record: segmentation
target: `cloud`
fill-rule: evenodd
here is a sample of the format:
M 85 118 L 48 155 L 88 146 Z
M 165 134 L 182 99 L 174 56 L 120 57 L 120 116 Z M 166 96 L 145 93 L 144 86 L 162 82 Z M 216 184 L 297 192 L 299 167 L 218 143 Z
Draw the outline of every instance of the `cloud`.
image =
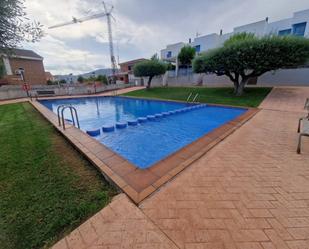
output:
M 114 42 L 116 57 L 119 55 L 121 61 L 129 60 L 144 57 L 148 58 L 169 44 L 194 38 L 197 32 L 201 34 L 218 33 L 222 28 L 224 32 L 231 32 L 234 27 L 261 20 L 268 16 L 273 21 L 291 17 L 294 11 L 309 8 L 308 0 L 293 1 L 289 0 L 194 0 L 149 0 L 145 1 L 139 0 L 109 0 L 108 7 L 114 5 L 113 15 L 117 21 L 112 21 Z M 93 70 L 98 66 L 110 67 L 110 60 L 108 44 L 108 34 L 106 18 L 102 17 L 91 21 L 50 30 L 46 29 L 47 35 L 41 42 L 24 46 L 34 49 L 45 58 L 45 65 L 47 70 L 52 70 L 53 73 L 80 73 Z M 53 0 L 26 0 L 27 11 L 31 19 L 39 20 L 46 27 L 69 21 L 74 17 L 84 17 L 104 10 L 101 0 Z

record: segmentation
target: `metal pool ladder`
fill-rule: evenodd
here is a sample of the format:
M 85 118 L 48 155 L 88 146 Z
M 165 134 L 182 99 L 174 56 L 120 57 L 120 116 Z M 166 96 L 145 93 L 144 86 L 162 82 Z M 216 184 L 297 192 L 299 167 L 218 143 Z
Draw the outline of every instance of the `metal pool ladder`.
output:
M 187 101 L 188 104 L 190 101 L 191 96 L 192 98 L 191 104 L 192 103 L 194 103 L 198 97 L 200 95 L 197 93 L 196 92 L 195 96 L 193 96 L 193 92 L 191 92 L 188 97 L 186 101 Z
M 62 126 L 65 131 L 65 126 L 64 111 L 67 109 L 71 110 L 70 111 L 73 124 L 75 127 L 80 128 L 80 126 L 77 112 L 76 108 L 70 105 L 59 105 L 57 108 L 58 124 L 59 126 L 63 125 Z

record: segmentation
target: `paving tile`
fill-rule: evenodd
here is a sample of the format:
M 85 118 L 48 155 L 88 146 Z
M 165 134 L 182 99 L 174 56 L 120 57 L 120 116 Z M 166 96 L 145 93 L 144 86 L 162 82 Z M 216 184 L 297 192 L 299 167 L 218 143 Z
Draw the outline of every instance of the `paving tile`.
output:
M 265 230 L 265 232 L 273 244 L 278 248 L 283 249 L 287 249 L 289 248 L 286 242 L 279 237 L 275 230 Z
M 182 157 L 178 156 L 172 156 L 168 158 L 151 167 L 152 168 L 148 169 L 156 175 L 161 177 L 165 175 L 176 167 L 185 160 Z
M 106 158 L 103 160 L 105 164 L 111 168 L 112 170 L 113 168 L 113 166 L 119 164 L 123 163 L 126 161 L 123 158 L 118 155 L 115 154 L 111 156 L 107 158 Z
M 55 249 L 70 249 L 68 247 L 65 239 L 63 239 L 61 240 L 55 244 L 52 248 Z
M 71 249 L 82 249 L 86 248 L 86 244 L 84 242 L 78 229 L 76 229 L 67 236 L 66 239 L 68 246 Z
M 309 228 L 305 227 L 307 228 L 289 228 L 287 229 L 289 233 L 293 236 L 294 239 L 301 240 L 309 240 Z
M 123 193 L 116 198 L 106 207 L 83 224 L 71 234 L 56 244 L 52 249 L 58 249 L 97 248 L 155 248 L 178 249 L 175 245 L 166 235 L 150 222 L 144 214 L 134 205 L 130 201 Z M 80 244 L 80 232 L 85 238 L 86 244 Z M 61 247 L 62 245 L 66 245 L 66 239 L 71 247 Z
M 133 188 L 138 192 L 140 192 L 155 182 L 160 178 L 149 170 L 144 170 L 138 169 L 128 174 L 123 177 L 126 182 Z
M 240 249 L 263 249 L 263 248 L 260 243 L 254 242 L 244 242 L 240 243 L 237 243 L 237 248 Z
M 137 168 L 132 164 L 127 161 L 119 161 L 121 162 L 110 165 L 109 166 L 116 174 L 120 176 L 124 176 L 136 170 Z
M 305 248 L 308 228 L 309 178 L 307 161 L 309 161 L 309 141 L 305 140 L 303 145 L 304 151 L 300 156 L 295 153 L 297 138 L 296 130 L 298 119 L 302 115 L 305 98 L 309 95 L 309 88 L 290 89 L 278 88 L 261 105 L 267 107 L 259 112 L 243 126 L 191 165 L 157 193 L 146 199 L 140 207 L 153 222 L 160 228 L 181 248 L 202 248 L 210 242 L 209 233 L 217 230 L 230 232 L 230 245 L 245 248 Z M 191 236 L 188 243 L 181 226 L 189 226 L 197 236 Z M 229 125 L 233 125 L 244 122 L 246 118 L 254 114 L 254 109 Z M 221 246 L 225 246 L 222 236 L 214 236 L 211 242 Z M 173 212 L 161 210 L 172 204 Z M 285 97 L 279 96 L 281 91 Z M 199 221 L 204 220 L 206 225 Z

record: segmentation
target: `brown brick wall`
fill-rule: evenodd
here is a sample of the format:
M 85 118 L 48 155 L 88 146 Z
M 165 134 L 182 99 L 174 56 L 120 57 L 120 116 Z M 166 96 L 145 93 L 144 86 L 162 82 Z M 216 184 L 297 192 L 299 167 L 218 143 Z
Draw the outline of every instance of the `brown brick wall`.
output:
M 43 61 L 37 60 L 22 59 L 16 58 L 10 59 L 11 70 L 12 68 L 12 73 L 15 74 L 15 71 L 19 69 L 19 68 L 23 68 L 25 71 L 25 79 L 27 83 L 31 85 L 40 84 L 46 84 L 46 80 L 45 71 L 43 63 Z
M 120 71 L 123 72 L 128 72 L 129 70 L 128 66 L 130 65 L 128 64 L 121 64 L 120 67 Z

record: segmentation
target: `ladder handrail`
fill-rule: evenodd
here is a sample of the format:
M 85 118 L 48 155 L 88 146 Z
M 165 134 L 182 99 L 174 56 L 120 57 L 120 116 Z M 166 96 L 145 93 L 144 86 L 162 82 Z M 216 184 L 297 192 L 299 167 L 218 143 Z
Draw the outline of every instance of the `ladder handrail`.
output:
M 193 99 L 192 103 L 193 101 L 193 104 L 199 95 L 198 92 Z
M 57 108 L 58 123 L 59 126 L 61 126 L 60 113 L 60 108 L 64 107 L 65 106 L 63 103 L 61 106 L 60 104 Z
M 70 111 L 73 124 L 75 127 L 77 124 L 77 128 L 80 128 L 80 126 L 77 112 L 76 108 L 70 105 L 61 105 L 57 107 L 58 122 L 59 126 L 61 126 L 61 122 L 62 121 L 62 125 L 64 130 L 65 130 L 65 126 L 64 111 L 67 109 L 71 110 Z M 60 108 L 61 110 L 61 116 L 60 113 Z M 61 120 L 60 122 L 60 118 Z
M 71 106 L 71 107 L 75 113 L 76 123 L 77 121 L 77 126 L 80 130 L 80 126 L 77 112 L 76 108 Z M 74 125 L 75 127 L 75 124 Z
M 187 98 L 186 102 L 187 101 L 188 103 L 191 96 L 192 96 L 193 92 L 191 92 Z

